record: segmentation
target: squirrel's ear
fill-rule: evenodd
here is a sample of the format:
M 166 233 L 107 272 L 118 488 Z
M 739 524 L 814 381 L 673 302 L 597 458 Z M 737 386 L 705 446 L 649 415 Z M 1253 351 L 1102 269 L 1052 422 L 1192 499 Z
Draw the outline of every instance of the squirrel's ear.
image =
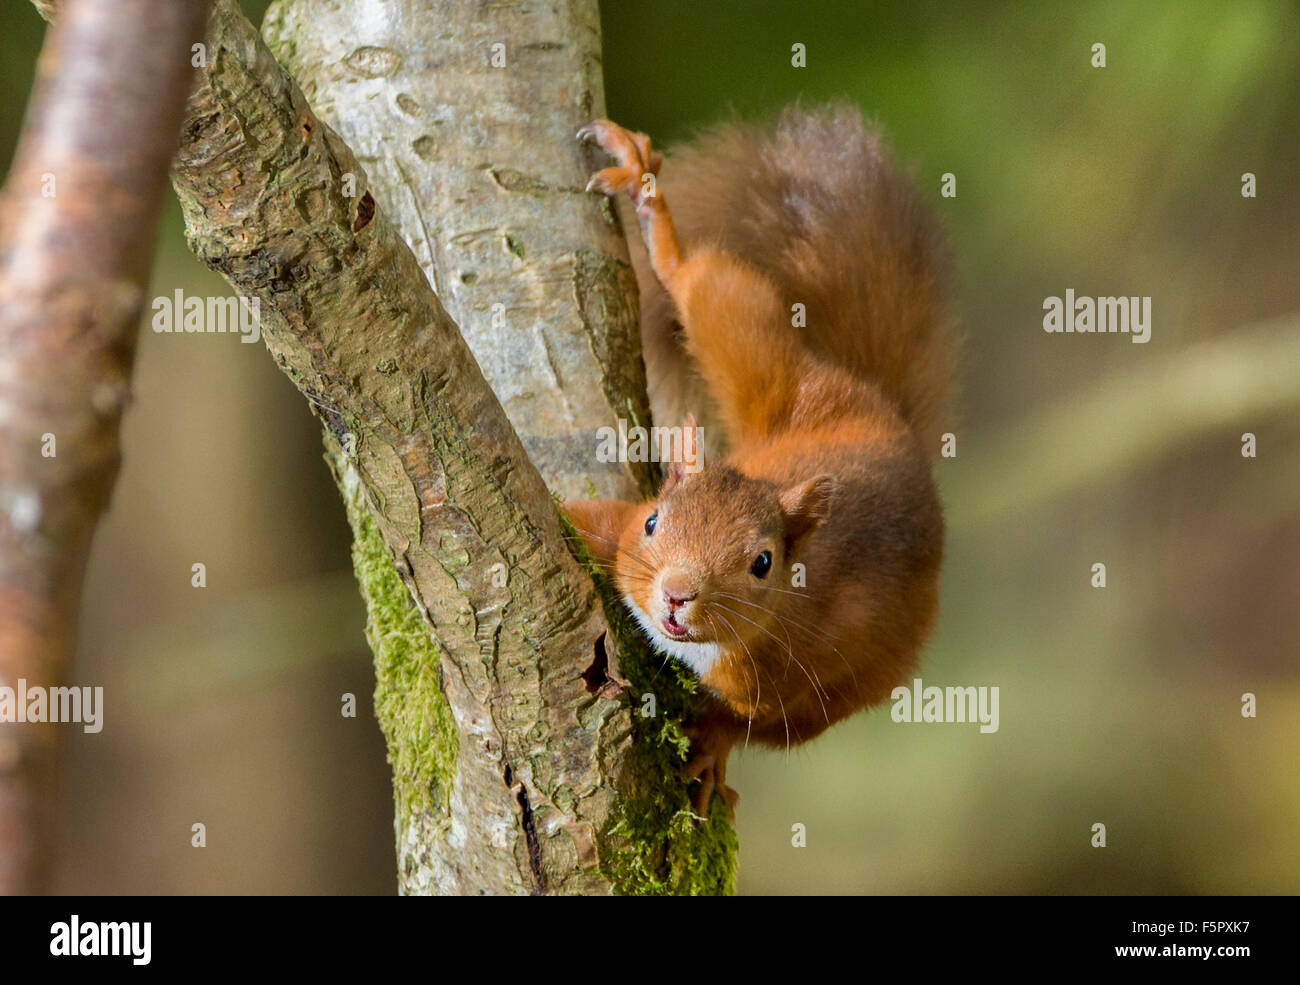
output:
M 697 427 L 694 415 L 688 414 L 681 428 L 681 444 L 673 448 L 668 465 L 667 472 L 661 495 L 667 494 L 687 477 L 703 470 L 705 458 L 702 429 Z
M 788 488 L 779 495 L 780 504 L 786 518 L 787 548 L 792 547 L 801 538 L 814 529 L 829 515 L 833 496 L 835 482 L 833 476 L 822 474 Z

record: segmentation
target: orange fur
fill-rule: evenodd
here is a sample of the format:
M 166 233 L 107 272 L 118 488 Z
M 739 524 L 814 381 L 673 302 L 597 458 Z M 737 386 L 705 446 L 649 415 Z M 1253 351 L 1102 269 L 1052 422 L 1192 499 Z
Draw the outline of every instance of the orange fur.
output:
M 660 164 L 646 137 L 599 120 L 583 130 L 620 162 L 594 176 L 590 187 L 612 194 L 627 191 L 648 249 L 639 259 L 639 277 L 655 277 L 643 311 L 652 396 L 665 401 L 698 399 L 712 429 L 723 428 L 730 455 L 695 474 L 675 466 L 651 503 L 573 502 L 566 507 L 657 646 L 696 669 L 714 702 L 696 734 L 690 770 L 702 779 L 695 802 L 702 812 L 713 789 L 734 800 L 724 781 L 727 751 L 743 737 L 784 747 L 807 740 L 859 709 L 881 702 L 911 671 L 935 617 L 943 524 L 929 463 L 949 401 L 953 343 L 941 296 L 942 255 L 909 190 L 855 112 L 840 107 L 818 115 L 788 110 L 771 133 L 730 126 L 684 153 L 679 185 L 646 181 Z M 668 186 L 705 213 L 686 218 L 683 228 L 700 235 L 709 215 L 727 223 L 683 251 L 666 200 Z M 807 306 L 807 325 L 792 326 L 791 304 Z

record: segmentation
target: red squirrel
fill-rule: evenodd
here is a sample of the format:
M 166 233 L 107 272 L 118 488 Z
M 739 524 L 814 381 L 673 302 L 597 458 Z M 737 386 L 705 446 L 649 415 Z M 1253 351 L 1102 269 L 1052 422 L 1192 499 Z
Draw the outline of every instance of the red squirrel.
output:
M 646 249 L 633 248 L 642 292 L 643 347 L 655 419 L 684 420 L 691 435 L 700 435 L 687 410 L 705 415 L 704 446 L 729 452 L 699 469 L 674 461 L 656 498 L 650 502 L 570 501 L 565 506 L 596 561 L 612 571 L 614 583 L 654 646 L 697 673 L 709 697 L 692 737 L 693 809 L 703 816 L 715 789 L 733 809 L 737 796 L 724 782 L 731 746 L 750 739 L 779 747 L 805 742 L 854 712 L 881 702 L 912 672 L 936 614 L 944 521 L 930 466 L 949 407 L 955 342 L 945 303 L 947 253 L 906 176 L 889 163 L 878 134 L 849 106 L 786 110 L 771 129 L 728 124 L 663 160 L 645 136 L 600 119 L 580 130 L 618 163 L 593 175 L 587 190 L 628 194 Z

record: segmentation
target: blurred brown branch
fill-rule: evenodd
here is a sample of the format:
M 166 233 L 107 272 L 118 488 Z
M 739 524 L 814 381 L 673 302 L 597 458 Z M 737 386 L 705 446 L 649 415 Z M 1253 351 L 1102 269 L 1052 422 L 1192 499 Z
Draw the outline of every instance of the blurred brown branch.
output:
M 1277 412 L 1300 404 L 1300 316 L 1294 314 L 1253 325 L 1243 326 L 1172 354 L 1155 369 L 1143 363 L 1111 374 L 1099 382 L 1041 409 L 964 454 L 980 464 L 950 500 L 949 517 L 954 527 L 993 524 L 1016 511 L 1163 457 L 1198 435 L 1236 425 L 1249 432 Z M 1237 455 L 1236 443 L 1224 455 Z
M 59 686 L 72 642 L 89 541 L 111 493 L 119 462 L 118 427 L 128 396 L 135 335 L 165 183 L 192 70 L 190 44 L 200 39 L 209 3 L 198 0 L 160 4 L 149 0 L 74 0 L 65 4 L 44 48 L 18 151 L 0 202 L 0 503 L 0 685 Z M 55 768 L 55 730 L 50 724 L 0 723 L 0 893 L 37 892 L 46 876 Z

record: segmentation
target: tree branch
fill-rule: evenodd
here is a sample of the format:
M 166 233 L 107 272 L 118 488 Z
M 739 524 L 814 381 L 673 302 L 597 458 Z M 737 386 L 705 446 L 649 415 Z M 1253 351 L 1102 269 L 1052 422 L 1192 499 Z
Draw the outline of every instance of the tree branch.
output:
M 735 841 L 721 807 L 707 825 L 691 822 L 681 776 L 683 693 L 671 669 L 656 683 L 646 669 L 657 665 L 634 648 L 635 633 L 615 611 L 611 629 L 589 575 L 568 552 L 552 499 L 455 326 L 443 310 L 347 145 L 315 116 L 231 0 L 219 0 L 210 25 L 208 71 L 190 103 L 174 177 L 195 251 L 246 297 L 258 299 L 268 349 L 326 422 L 331 459 L 356 533 L 355 561 L 370 613 L 369 635 L 376 651 L 377 704 L 394 768 L 400 884 L 406 892 L 718 892 L 730 887 Z M 613 672 L 622 663 L 634 688 L 656 688 L 656 717 L 639 721 Z
M 117 477 L 119 417 L 128 399 L 135 335 L 166 178 L 191 73 L 190 44 L 200 39 L 208 4 L 197 0 L 160 4 L 146 0 L 69 1 L 44 47 L 21 141 L 0 204 L 0 484 L 0 685 L 58 686 L 70 651 L 90 539 Z M 55 784 L 55 729 L 50 724 L 0 723 L 0 893 L 37 892 L 45 880 Z
M 365 163 L 376 199 L 398 228 L 465 339 L 547 485 L 565 497 L 641 498 L 652 492 L 649 466 L 596 461 L 596 430 L 624 417 L 648 423 L 645 377 L 641 363 L 635 279 L 623 234 L 607 199 L 584 192 L 593 161 L 575 139 L 577 128 L 604 113 L 599 17 L 595 0 L 486 5 L 468 0 L 352 0 L 324 5 L 308 0 L 282 0 L 270 8 L 263 30 L 272 49 L 306 91 L 320 117 L 337 130 Z

